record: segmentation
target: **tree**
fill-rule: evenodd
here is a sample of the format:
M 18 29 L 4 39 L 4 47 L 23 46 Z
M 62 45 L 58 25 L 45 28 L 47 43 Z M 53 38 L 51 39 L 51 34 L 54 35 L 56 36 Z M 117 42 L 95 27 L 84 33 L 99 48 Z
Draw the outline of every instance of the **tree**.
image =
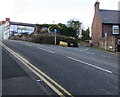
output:
M 81 28 L 82 23 L 77 19 L 70 19 L 67 23 L 68 28 L 69 27 L 73 27 L 74 29 L 77 33 L 76 34 L 76 38 L 79 36 Z
M 82 29 L 82 38 L 80 39 L 81 41 L 90 40 L 90 35 L 89 37 L 90 32 L 89 27 L 86 31 Z
M 58 23 L 58 26 L 61 27 L 66 27 L 66 25 L 61 23 Z
M 60 30 L 59 31 L 61 35 L 69 36 L 76 37 L 77 33 L 75 29 L 72 27 L 67 27 L 67 26 L 63 24 L 63 25 L 60 26 Z

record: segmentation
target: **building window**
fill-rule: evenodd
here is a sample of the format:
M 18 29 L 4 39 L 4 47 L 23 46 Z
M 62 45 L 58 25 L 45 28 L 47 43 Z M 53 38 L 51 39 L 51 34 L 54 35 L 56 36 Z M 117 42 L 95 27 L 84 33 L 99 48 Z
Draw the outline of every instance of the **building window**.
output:
M 113 29 L 113 34 L 119 34 L 119 26 L 115 25 L 114 25 L 112 29 Z

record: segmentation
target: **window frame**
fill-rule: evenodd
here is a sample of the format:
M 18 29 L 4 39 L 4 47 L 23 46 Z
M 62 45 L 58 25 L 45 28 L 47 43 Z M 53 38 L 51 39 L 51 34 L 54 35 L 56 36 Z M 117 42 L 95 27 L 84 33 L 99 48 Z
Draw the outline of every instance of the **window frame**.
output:
M 116 34 L 119 34 L 119 26 L 117 25 L 113 25 L 112 28 L 112 34 Z M 116 33 L 115 32 L 115 30 L 118 30 L 118 32 Z

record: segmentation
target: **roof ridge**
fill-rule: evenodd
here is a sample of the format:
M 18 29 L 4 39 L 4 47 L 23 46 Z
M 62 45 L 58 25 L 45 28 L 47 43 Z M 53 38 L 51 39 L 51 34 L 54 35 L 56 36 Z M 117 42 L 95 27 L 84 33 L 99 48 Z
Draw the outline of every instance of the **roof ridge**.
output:
M 10 21 L 10 23 L 14 23 L 23 24 L 27 24 L 34 25 L 36 24 L 28 23 L 20 22 L 16 22 Z
M 113 10 L 103 9 L 99 9 L 99 11 L 111 11 L 120 12 L 120 10 Z

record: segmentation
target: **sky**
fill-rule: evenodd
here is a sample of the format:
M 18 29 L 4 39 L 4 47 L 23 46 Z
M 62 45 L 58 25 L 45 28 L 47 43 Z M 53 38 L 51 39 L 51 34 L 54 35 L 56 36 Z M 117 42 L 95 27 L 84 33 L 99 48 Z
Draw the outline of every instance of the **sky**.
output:
M 0 21 L 5 20 L 6 16 L 7 17 L 11 19 L 11 21 L 18 22 L 38 24 L 45 24 L 43 23 L 49 24 L 53 24 L 53 20 L 55 24 L 59 23 L 63 23 L 65 24 L 71 19 L 76 19 L 83 23 L 83 28 L 85 29 L 89 27 L 91 27 L 92 22 L 94 14 L 94 5 L 97 0 L 0 0 L 0 13 L 1 11 L 0 17 Z M 100 9 L 118 10 L 118 4 L 119 0 L 98 0 L 100 3 Z

